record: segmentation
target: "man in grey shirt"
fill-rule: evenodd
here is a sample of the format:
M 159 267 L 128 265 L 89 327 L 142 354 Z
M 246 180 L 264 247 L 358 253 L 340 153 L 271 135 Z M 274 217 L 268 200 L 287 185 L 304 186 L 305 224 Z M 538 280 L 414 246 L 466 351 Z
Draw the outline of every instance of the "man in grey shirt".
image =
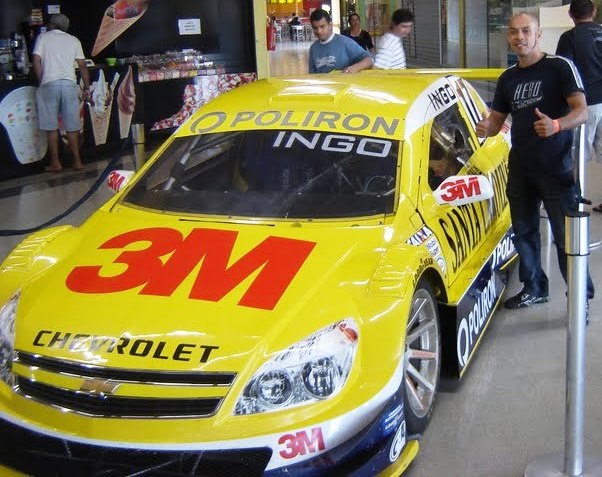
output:
M 369 52 L 362 48 L 354 41 L 347 37 L 333 33 L 331 17 L 325 10 L 319 9 L 315 9 L 310 16 L 310 19 L 313 31 L 318 39 L 311 45 L 309 53 L 309 73 L 326 73 L 336 70 L 341 70 L 345 73 L 355 73 L 372 66 L 373 61 Z

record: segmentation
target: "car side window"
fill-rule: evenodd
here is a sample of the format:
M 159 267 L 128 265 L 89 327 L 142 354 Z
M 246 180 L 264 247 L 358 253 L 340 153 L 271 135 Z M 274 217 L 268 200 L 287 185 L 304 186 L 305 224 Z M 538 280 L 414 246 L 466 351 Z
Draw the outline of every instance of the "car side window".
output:
M 429 155 L 429 164 L 428 179 L 429 185 L 433 191 L 448 177 L 458 174 L 474 153 L 474 148 L 470 140 L 470 134 L 458 108 L 458 103 L 442 112 L 434 118 L 431 128 Z

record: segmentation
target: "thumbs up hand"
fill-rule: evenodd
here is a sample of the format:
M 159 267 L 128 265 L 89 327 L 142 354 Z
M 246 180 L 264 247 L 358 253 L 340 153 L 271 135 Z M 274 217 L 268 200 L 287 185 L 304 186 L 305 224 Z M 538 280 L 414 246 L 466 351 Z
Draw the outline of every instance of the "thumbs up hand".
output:
M 477 137 L 482 138 L 486 138 L 489 134 L 490 120 L 488 117 L 480 120 L 476 125 L 476 131 Z
M 541 112 L 540 112 L 538 108 L 535 108 L 535 113 L 539 119 L 534 122 L 534 127 L 536 134 L 540 137 L 548 137 L 553 135 L 559 131 L 558 121 L 552 119 L 548 116 Z

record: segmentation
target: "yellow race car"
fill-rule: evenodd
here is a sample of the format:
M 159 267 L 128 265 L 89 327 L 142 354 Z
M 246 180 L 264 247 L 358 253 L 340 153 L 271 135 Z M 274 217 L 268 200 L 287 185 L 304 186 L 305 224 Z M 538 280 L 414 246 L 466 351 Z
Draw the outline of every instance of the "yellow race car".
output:
M 0 271 L 0 441 L 0 465 L 30 475 L 145 476 L 348 476 L 399 475 L 417 454 L 419 437 L 430 420 L 440 377 L 462 377 L 505 290 L 509 266 L 516 258 L 505 191 L 509 138 L 506 132 L 486 140 L 475 135 L 475 125 L 488 108 L 468 81 L 491 73 L 465 70 L 454 72 L 370 72 L 262 80 L 227 93 L 202 108 L 163 145 L 137 174 L 114 170 L 107 181 L 117 194 L 81 227 L 53 227 L 27 237 L 3 262 Z

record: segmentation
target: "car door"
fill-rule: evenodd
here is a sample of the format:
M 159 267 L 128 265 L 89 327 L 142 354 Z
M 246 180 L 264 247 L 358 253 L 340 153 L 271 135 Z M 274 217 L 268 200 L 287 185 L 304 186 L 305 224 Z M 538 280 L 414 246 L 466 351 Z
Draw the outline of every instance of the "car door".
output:
M 461 206 L 440 205 L 436 202 L 433 192 L 444 180 L 451 176 L 476 174 L 489 176 L 494 168 L 489 156 L 482 151 L 479 142 L 474 133 L 474 124 L 463 103 L 458 100 L 436 114 L 424 127 L 422 151 L 419 209 L 425 225 L 439 238 L 446 263 L 447 280 L 450 287 L 450 295 L 448 301 L 453 302 L 458 299 L 469 286 L 491 252 L 488 236 L 496 221 L 495 209 L 492 200 L 481 201 Z

